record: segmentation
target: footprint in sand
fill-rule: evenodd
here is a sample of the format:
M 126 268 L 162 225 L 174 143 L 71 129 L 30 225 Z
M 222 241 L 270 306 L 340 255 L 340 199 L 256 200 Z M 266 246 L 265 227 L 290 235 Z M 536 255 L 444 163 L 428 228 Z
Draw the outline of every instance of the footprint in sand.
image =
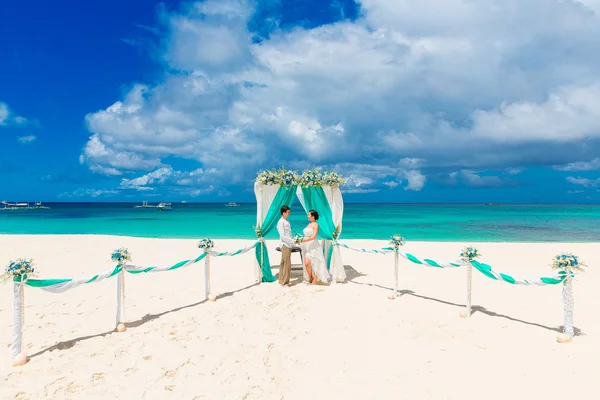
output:
M 92 375 L 92 379 L 95 381 L 101 380 L 105 379 L 105 373 L 93 373 Z

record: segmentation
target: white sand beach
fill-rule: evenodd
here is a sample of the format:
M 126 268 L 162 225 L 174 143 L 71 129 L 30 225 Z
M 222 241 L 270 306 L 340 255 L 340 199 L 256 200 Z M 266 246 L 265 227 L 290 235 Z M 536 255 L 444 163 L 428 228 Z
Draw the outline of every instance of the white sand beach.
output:
M 342 250 L 349 282 L 330 286 L 308 286 L 302 283 L 302 271 L 292 270 L 292 287 L 286 290 L 275 284 L 254 284 L 253 252 L 234 257 L 212 258 L 212 288 L 219 296 L 216 302 L 204 301 L 203 263 L 176 271 L 126 276 L 126 332 L 115 333 L 116 278 L 82 286 L 60 295 L 26 287 L 24 342 L 31 359 L 25 366 L 11 367 L 12 283 L 0 287 L 0 399 L 359 399 L 587 399 L 597 398 L 596 378 L 600 367 L 600 281 L 598 244 L 520 244 L 476 243 L 485 261 L 499 271 L 518 277 L 535 278 L 555 275 L 549 266 L 555 253 L 572 251 L 590 266 L 587 272 L 577 277 L 574 284 L 576 337 L 568 345 L 555 342 L 564 318 L 560 286 L 516 286 L 493 280 L 473 270 L 473 317 L 465 319 L 458 317 L 465 304 L 466 269 L 436 269 L 401 261 L 399 287 L 403 294 L 396 300 L 388 300 L 393 278 L 393 257 Z M 195 240 L 149 239 L 107 236 L 5 236 L 0 236 L 0 265 L 18 257 L 34 258 L 40 278 L 89 276 L 111 267 L 110 254 L 117 247 L 127 247 L 138 265 L 168 265 L 199 254 Z M 454 261 L 467 243 L 408 242 L 403 250 L 438 261 Z M 249 245 L 249 240 L 215 240 L 217 249 L 232 250 Z M 383 241 L 343 241 L 357 247 L 379 248 L 388 244 Z M 268 241 L 272 266 L 280 263 L 275 241 Z M 299 256 L 294 254 L 291 261 L 299 264 Z

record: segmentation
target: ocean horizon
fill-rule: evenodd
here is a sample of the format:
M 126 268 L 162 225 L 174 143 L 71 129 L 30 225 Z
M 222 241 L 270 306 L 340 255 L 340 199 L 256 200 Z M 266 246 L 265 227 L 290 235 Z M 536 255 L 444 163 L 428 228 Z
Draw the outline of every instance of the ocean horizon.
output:
M 486 204 L 360 203 L 345 203 L 342 239 L 371 239 L 384 240 L 397 233 L 402 235 L 409 241 L 533 242 L 591 242 L 600 241 L 600 209 L 599 205 L 575 204 Z M 30 210 L 0 210 L 0 234 L 100 234 L 160 238 L 177 238 L 252 239 L 254 235 L 253 227 L 256 223 L 256 203 L 241 203 L 236 207 L 227 207 L 222 203 L 173 203 L 173 210 L 160 212 L 155 208 L 134 208 L 141 203 L 125 202 L 57 202 L 44 204 L 50 209 Z M 294 233 L 300 232 L 306 223 L 306 215 L 297 200 L 292 206 L 291 222 Z M 278 234 L 274 231 L 267 235 L 267 239 L 276 239 Z

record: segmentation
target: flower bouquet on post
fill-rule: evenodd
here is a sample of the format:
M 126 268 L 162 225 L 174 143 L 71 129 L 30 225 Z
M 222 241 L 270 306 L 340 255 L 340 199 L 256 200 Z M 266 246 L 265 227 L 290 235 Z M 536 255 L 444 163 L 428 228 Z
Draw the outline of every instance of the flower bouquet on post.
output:
M 460 255 L 461 258 L 467 262 L 471 263 L 470 262 L 479 257 L 481 257 L 481 253 L 476 248 L 472 247 L 467 247 L 462 250 L 462 251 Z
M 21 282 L 26 281 L 29 277 L 34 276 L 35 272 L 33 260 L 29 259 L 29 260 L 20 258 L 15 261 L 11 261 L 6 268 L 4 274 L 0 276 L 0 282 L 6 282 L 12 280 L 16 282 Z

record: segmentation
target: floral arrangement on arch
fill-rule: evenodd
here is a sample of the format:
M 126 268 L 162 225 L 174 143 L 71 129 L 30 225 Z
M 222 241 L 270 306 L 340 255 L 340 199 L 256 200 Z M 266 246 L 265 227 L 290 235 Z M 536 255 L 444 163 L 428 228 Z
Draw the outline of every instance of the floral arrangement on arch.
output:
M 255 181 L 264 185 L 282 185 L 286 186 L 297 185 L 299 180 L 298 174 L 294 171 L 288 170 L 282 167 L 283 168 L 262 171 L 259 173 Z
M 14 261 L 10 261 L 6 268 L 5 272 L 0 277 L 0 281 L 5 282 L 10 281 L 8 280 L 20 281 L 25 278 L 30 277 L 35 275 L 35 270 L 33 267 L 34 264 L 32 259 L 28 259 L 30 260 L 20 258 Z
M 290 186 L 295 185 L 303 187 L 312 187 L 327 186 L 338 187 L 344 184 L 345 182 L 344 178 L 339 174 L 333 171 L 329 172 L 321 173 L 319 169 L 305 170 L 301 175 L 294 171 L 288 170 L 282 167 L 283 168 L 261 171 L 256 178 L 256 182 L 265 185 L 275 185 Z
M 552 268 L 554 269 L 565 270 L 570 269 L 574 271 L 583 272 L 586 265 L 585 263 L 579 260 L 578 256 L 574 255 L 570 253 L 561 253 L 563 254 L 556 255 L 553 260 Z

